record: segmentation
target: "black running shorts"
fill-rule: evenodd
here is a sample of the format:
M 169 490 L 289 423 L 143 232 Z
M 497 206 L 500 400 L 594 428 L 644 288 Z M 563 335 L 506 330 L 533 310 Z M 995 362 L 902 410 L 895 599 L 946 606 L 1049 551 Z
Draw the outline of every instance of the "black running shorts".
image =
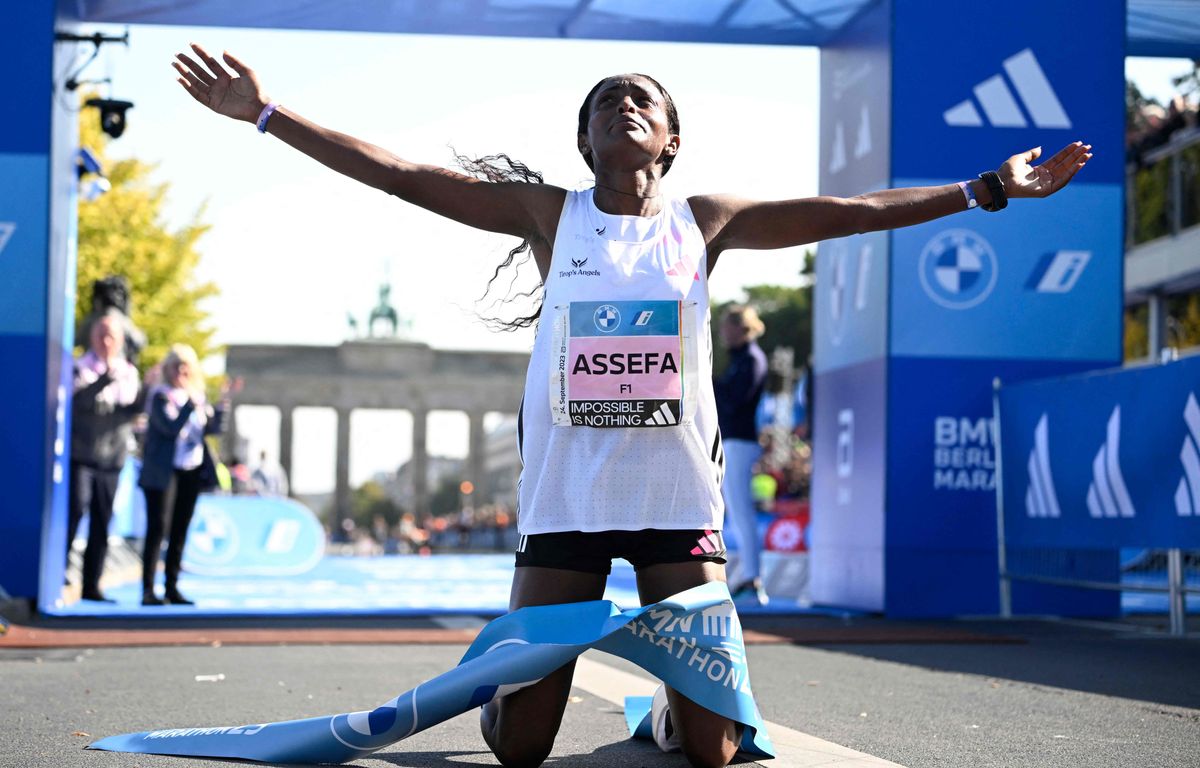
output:
M 619 530 L 596 532 L 556 532 L 521 536 L 516 553 L 516 567 L 546 567 L 606 575 L 610 574 L 612 558 L 622 558 L 630 562 L 636 570 L 649 566 L 666 563 L 701 562 L 725 563 L 725 544 L 720 531 L 713 531 L 644 529 L 636 531 Z

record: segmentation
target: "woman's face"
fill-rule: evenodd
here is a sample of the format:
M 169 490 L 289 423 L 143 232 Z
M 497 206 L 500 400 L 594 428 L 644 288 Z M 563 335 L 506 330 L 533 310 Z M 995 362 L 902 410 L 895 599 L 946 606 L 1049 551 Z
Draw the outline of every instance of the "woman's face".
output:
M 636 170 L 655 164 L 664 153 L 673 155 L 678 150 L 679 136 L 671 133 L 663 95 L 654 84 L 644 78 L 635 76 L 616 76 L 605 81 L 592 97 L 586 137 L 579 137 L 581 152 L 591 151 L 594 166 L 614 170 Z
M 192 369 L 189 363 L 185 361 L 180 361 L 176 367 L 167 369 L 168 381 L 172 387 L 179 388 L 190 389 L 193 379 L 193 374 Z
M 720 337 L 725 347 L 732 348 L 748 343 L 750 336 L 749 330 L 741 319 L 736 316 L 730 315 L 724 317 L 720 325 Z

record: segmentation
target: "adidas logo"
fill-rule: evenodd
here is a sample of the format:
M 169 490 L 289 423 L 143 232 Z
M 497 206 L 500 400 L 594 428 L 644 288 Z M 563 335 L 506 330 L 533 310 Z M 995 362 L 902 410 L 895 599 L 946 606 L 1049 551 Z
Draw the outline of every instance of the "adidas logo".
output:
M 14 232 L 16 228 L 16 224 L 12 222 L 0 222 L 0 252 L 2 252 L 11 236 Z
M 1124 481 L 1119 464 L 1120 406 L 1116 406 L 1108 422 L 1106 439 L 1093 460 L 1093 481 L 1089 486 L 1086 502 L 1090 515 L 1094 518 L 1134 517 L 1136 513 Z
M 714 533 L 712 530 L 706 529 L 703 536 L 698 539 L 697 546 L 690 550 L 690 554 L 700 556 L 705 555 L 724 554 L 723 544 L 718 534 Z
M 1184 466 L 1185 477 L 1181 478 L 1174 497 L 1176 510 L 1179 516 L 1200 516 L 1200 407 L 1194 394 L 1190 394 L 1184 410 L 1184 418 L 1189 434 L 1185 435 L 1179 458 Z
M 1003 75 L 997 74 L 974 86 L 973 93 L 991 126 L 1021 128 L 1029 125 L 1021 108 L 1021 104 L 1037 128 L 1070 128 L 1072 124 L 1031 49 L 1027 48 L 1003 61 L 1003 69 L 1016 92 L 1015 97 Z M 971 99 L 965 99 L 942 113 L 947 125 L 959 127 L 981 127 L 986 123 Z
M 1030 482 L 1025 498 L 1027 516 L 1033 518 L 1059 518 L 1061 514 L 1049 461 L 1050 456 L 1048 442 L 1048 415 L 1044 413 L 1036 426 L 1034 434 L 1034 447 L 1029 456 L 1027 467 Z
M 870 153 L 872 149 L 870 116 L 868 105 L 862 104 L 853 153 L 854 160 L 861 159 Z M 834 137 L 829 166 L 829 173 L 838 173 L 847 166 L 847 156 L 844 124 L 839 120 L 835 126 Z
M 674 425 L 678 423 L 678 420 L 670 408 L 668 402 L 663 402 L 658 410 L 646 420 L 647 424 L 662 426 L 669 425 Z

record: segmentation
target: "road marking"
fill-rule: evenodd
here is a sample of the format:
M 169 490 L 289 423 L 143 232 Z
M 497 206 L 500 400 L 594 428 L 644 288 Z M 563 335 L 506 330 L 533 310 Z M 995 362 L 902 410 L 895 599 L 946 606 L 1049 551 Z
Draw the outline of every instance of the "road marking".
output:
M 897 764 L 844 747 L 795 730 L 769 720 L 766 724 L 777 753 L 776 759 L 764 762 L 768 768 L 904 768 Z M 651 696 L 658 684 L 658 680 L 633 674 L 586 657 L 580 657 L 577 661 L 573 685 L 590 694 L 623 708 L 625 696 Z

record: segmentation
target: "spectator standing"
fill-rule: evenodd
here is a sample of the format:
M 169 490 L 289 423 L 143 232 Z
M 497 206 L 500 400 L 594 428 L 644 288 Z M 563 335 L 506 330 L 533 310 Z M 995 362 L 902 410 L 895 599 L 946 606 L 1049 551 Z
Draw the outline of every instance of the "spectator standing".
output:
M 208 406 L 204 393 L 203 378 L 195 352 L 187 345 L 177 344 L 172 346 L 162 365 L 163 383 L 153 389 L 149 397 L 149 418 L 144 448 L 143 465 L 139 482 L 146 499 L 147 529 L 143 558 L 143 605 L 193 604 L 178 591 L 177 583 L 188 529 L 199 494 L 217 487 L 215 462 L 204 440 L 205 436 L 220 434 L 229 405 L 229 386 L 223 386 L 221 403 L 215 408 Z M 174 497 L 165 567 L 166 576 L 164 599 L 156 595 L 154 585 L 163 535 L 168 490 L 174 488 Z
M 720 339 L 729 352 L 729 362 L 723 373 L 713 381 L 719 426 L 725 458 L 725 471 L 722 489 L 729 526 L 735 530 L 740 547 L 739 552 L 738 579 L 730 591 L 736 600 L 750 599 L 764 606 L 768 600 L 760 575 L 760 549 L 757 530 L 756 510 L 751 493 L 752 469 L 760 454 L 755 416 L 765 385 L 768 369 L 767 356 L 755 341 L 764 332 L 764 326 L 753 307 L 733 305 L 724 312 L 719 328 Z
M 252 475 L 252 483 L 255 491 L 261 495 L 285 497 L 289 495 L 289 486 L 287 476 L 281 465 L 274 461 L 270 460 L 266 450 L 260 452 L 259 462 Z
M 88 329 L 89 349 L 74 363 L 68 518 L 67 550 L 68 556 L 83 515 L 90 515 L 89 529 L 82 570 L 82 600 L 113 602 L 104 595 L 99 585 L 107 553 L 108 531 L 121 468 L 125 462 L 133 439 L 132 424 L 144 407 L 137 369 L 124 357 L 125 322 L 119 310 L 111 309 L 93 320 Z

